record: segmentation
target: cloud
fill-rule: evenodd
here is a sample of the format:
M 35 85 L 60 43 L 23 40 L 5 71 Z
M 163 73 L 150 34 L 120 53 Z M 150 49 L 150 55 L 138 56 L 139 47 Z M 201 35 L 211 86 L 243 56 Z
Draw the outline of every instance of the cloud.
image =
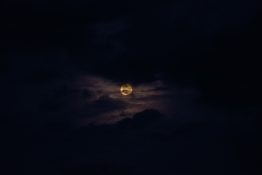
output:
M 116 126 L 117 127 L 124 129 L 149 129 L 147 128 L 153 125 L 151 124 L 156 124 L 154 123 L 159 122 L 164 119 L 164 115 L 159 112 L 158 110 L 150 109 L 146 109 L 145 111 L 139 112 L 135 114 L 134 115 L 132 119 L 126 118 L 128 119 L 124 119 L 117 123 Z
M 87 116 L 98 116 L 102 114 L 106 114 L 110 112 L 112 112 L 118 110 L 124 110 L 126 107 L 127 105 L 128 104 L 119 100 L 116 100 L 108 96 L 102 96 L 97 100 L 91 103 L 90 104 L 88 107 L 89 108 L 88 111 Z
M 134 114 L 147 109 L 155 109 L 159 110 L 165 114 L 169 114 L 170 110 L 168 104 L 169 99 L 173 97 L 174 93 L 171 88 L 167 86 L 164 82 L 160 80 L 156 80 L 148 83 L 138 84 L 133 84 L 134 92 L 129 96 L 122 96 L 120 92 L 120 88 L 121 82 L 118 82 L 110 80 L 101 76 L 86 74 L 81 74 L 73 84 L 71 88 L 77 91 L 74 102 L 69 100 L 68 102 L 69 106 L 72 105 L 76 114 L 79 124 L 84 126 L 90 123 L 112 123 L 116 122 L 125 118 L 131 118 Z M 84 99 L 84 93 L 86 97 Z

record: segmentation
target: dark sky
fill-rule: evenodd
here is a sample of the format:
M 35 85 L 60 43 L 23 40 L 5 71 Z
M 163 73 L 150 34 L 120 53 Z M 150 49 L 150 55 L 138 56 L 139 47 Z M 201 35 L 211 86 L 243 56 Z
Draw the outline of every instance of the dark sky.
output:
M 8 171 L 3 174 L 100 174 L 179 174 L 260 174 L 257 161 L 260 143 L 258 139 L 261 125 L 262 71 L 260 62 L 261 54 L 262 9 L 261 2 L 257 0 L 240 0 L 168 1 L 164 0 L 151 2 L 134 0 L 130 1 L 79 0 L 49 1 L 45 0 L 31 1 L 4 0 L 0 6 L 0 44 L 1 112 L 4 134 L 4 157 Z M 123 83 L 131 83 L 135 91 L 129 96 L 122 96 L 118 90 Z

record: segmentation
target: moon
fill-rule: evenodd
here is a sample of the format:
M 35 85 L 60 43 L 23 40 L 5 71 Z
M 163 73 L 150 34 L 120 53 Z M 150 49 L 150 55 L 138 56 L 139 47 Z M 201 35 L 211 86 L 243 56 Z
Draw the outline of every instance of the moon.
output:
M 124 84 L 123 85 L 122 84 L 120 88 L 120 92 L 123 96 L 127 96 L 131 94 L 132 94 L 133 90 L 132 86 L 129 84 Z

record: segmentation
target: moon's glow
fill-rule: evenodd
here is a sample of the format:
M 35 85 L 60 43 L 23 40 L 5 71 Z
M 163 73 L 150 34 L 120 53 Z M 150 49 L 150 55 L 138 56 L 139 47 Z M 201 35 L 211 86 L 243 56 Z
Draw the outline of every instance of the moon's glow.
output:
M 132 86 L 129 84 L 123 84 L 122 86 L 121 84 L 120 91 L 123 96 L 126 96 L 132 94 L 133 90 Z

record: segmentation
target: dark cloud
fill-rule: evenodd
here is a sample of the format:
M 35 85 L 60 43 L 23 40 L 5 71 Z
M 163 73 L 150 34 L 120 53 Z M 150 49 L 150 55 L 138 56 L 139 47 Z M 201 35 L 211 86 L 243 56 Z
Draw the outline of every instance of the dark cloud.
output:
M 94 126 L 83 128 L 75 134 L 73 148 L 73 160 L 78 162 L 69 169 L 73 172 L 79 171 L 87 173 L 89 172 L 98 171 L 98 167 L 109 166 L 110 168 L 101 172 L 108 171 L 114 173 L 120 171 L 125 174 L 136 174 L 143 173 L 157 174 L 164 172 L 174 174 L 195 174 L 196 171 L 202 174 L 219 173 L 223 173 L 230 174 L 235 171 L 240 173 L 244 170 L 251 172 L 255 172 L 259 169 L 253 164 L 255 161 L 255 154 L 257 150 L 253 149 L 254 145 L 254 138 L 251 133 L 243 137 L 237 137 L 239 131 L 235 124 L 226 125 L 222 122 L 180 122 L 173 119 L 168 120 L 160 113 L 156 110 L 146 110 L 136 114 L 132 119 L 126 119 L 114 125 Z M 252 143 L 245 146 L 241 145 L 246 141 Z M 244 152 L 249 150 L 251 154 L 245 155 Z M 239 161 L 244 164 L 244 166 L 239 166 Z M 241 123 L 240 125 L 246 125 L 245 122 Z M 247 164 L 248 160 L 253 163 Z M 80 143 L 81 148 L 77 147 Z M 233 142 L 229 141 L 233 138 Z
M 127 103 L 126 103 L 122 101 L 113 99 L 108 96 L 102 96 L 97 100 L 93 102 L 88 106 L 86 107 L 89 108 L 89 109 L 86 115 L 89 116 L 97 116 L 101 114 L 105 114 L 105 115 L 110 112 L 112 112 L 118 110 L 118 111 L 121 110 L 121 111 L 125 109 L 127 107 Z
M 155 123 L 160 122 L 165 119 L 165 116 L 158 111 L 153 109 L 148 109 L 134 115 L 132 119 L 129 118 L 121 120 L 121 121 L 116 124 L 116 127 L 119 127 L 125 129 L 148 129 L 148 126 L 152 126 L 152 124 L 154 125 Z

